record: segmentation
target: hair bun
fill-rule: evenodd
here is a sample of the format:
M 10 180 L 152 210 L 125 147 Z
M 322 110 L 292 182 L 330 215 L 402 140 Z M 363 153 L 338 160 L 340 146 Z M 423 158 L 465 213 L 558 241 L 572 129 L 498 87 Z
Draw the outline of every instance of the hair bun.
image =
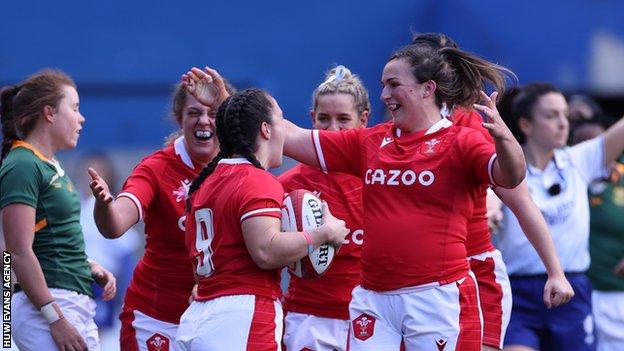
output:
M 333 81 L 341 81 L 347 79 L 349 79 L 353 77 L 353 75 L 349 69 L 342 65 L 338 65 L 329 71 L 329 72 L 326 76 L 326 80 L 321 84 L 327 84 Z

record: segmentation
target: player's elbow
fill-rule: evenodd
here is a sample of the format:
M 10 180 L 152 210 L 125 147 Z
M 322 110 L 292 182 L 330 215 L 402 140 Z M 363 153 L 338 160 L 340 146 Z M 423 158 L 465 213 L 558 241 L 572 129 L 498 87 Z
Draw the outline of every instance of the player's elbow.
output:
M 508 188 L 513 188 L 517 187 L 524 179 L 526 175 L 524 167 L 523 169 L 512 173 L 509 178 L 510 178 L 509 181 Z
M 501 179 L 496 180 L 497 185 L 503 187 L 507 189 L 511 189 L 515 188 L 522 183 L 526 175 L 526 171 L 525 167 L 519 167 L 518 169 L 510 172 L 506 172 Z
M 262 269 L 268 270 L 280 268 L 284 265 L 281 265 L 276 258 L 278 257 L 266 249 L 259 249 L 254 252 L 250 252 L 250 255 L 255 264 Z
M 98 230 L 102 236 L 108 239 L 115 239 L 121 237 L 124 233 L 125 232 L 118 228 L 114 228 L 101 225 L 97 225 Z

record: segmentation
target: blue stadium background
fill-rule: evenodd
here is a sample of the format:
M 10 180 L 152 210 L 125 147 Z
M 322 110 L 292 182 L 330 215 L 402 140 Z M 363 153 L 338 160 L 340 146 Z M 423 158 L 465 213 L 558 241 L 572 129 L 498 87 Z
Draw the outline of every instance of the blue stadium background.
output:
M 378 98 L 380 72 L 390 51 L 409 41 L 411 32 L 437 31 L 447 33 L 467 49 L 509 67 L 517 73 L 521 83 L 539 80 L 552 82 L 567 90 L 594 93 L 610 102 L 624 93 L 624 2 L 616 0 L 485 1 L 481 0 L 396 1 L 364 0 L 356 1 L 161 1 L 73 1 L 60 2 L 11 2 L 3 4 L 0 25 L 0 84 L 15 83 L 42 67 L 60 67 L 76 79 L 82 99 L 81 110 L 88 120 L 77 151 L 104 148 L 110 150 L 157 147 L 174 126 L 167 120 L 169 96 L 172 86 L 190 66 L 210 64 L 240 87 L 252 85 L 268 89 L 279 101 L 287 117 L 307 126 L 311 92 L 322 80 L 324 71 L 336 63 L 345 64 L 361 76 L 372 94 L 374 122 L 378 122 L 383 112 Z
M 286 117 L 303 126 L 309 126 L 310 93 L 323 79 L 325 71 L 335 64 L 344 64 L 360 75 L 370 92 L 373 109 L 373 124 L 382 121 L 383 109 L 379 101 L 381 71 L 390 52 L 409 41 L 413 32 L 442 32 L 451 36 L 464 48 L 510 68 L 517 74 L 521 85 L 535 80 L 552 82 L 568 92 L 584 92 L 598 98 L 609 114 L 621 116 L 624 109 L 624 0 L 587 0 L 497 1 L 477 0 L 241 1 L 84 1 L 72 0 L 60 2 L 23 0 L 4 2 L 0 7 L 0 85 L 17 83 L 32 73 L 46 67 L 58 67 L 69 73 L 77 82 L 81 99 L 81 110 L 87 121 L 77 149 L 59 154 L 75 183 L 84 185 L 85 165 L 78 163 L 83 155 L 94 152 L 105 153 L 113 158 L 120 180 L 124 179 L 138 160 L 162 145 L 163 140 L 175 127 L 169 118 L 170 93 L 181 74 L 193 66 L 212 65 L 238 87 L 257 86 L 269 90 L 279 102 Z M 103 350 L 117 350 L 118 329 L 117 324 L 102 336 Z

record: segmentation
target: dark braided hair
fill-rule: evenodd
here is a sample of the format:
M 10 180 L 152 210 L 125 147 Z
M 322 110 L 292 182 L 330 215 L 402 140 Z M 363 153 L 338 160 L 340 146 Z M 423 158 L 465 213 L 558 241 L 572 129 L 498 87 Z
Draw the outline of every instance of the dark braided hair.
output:
M 0 165 L 8 153 L 12 145 L 13 141 L 19 139 L 12 113 L 13 107 L 13 100 L 20 90 L 20 86 L 5 87 L 0 94 L 0 120 L 2 127 L 3 142 L 0 157 Z
M 37 121 L 41 116 L 45 106 L 50 106 L 56 109 L 59 103 L 64 96 L 63 87 L 68 86 L 76 88 L 75 84 L 69 76 L 60 70 L 55 70 L 47 69 L 28 77 L 21 85 L 4 87 L 0 93 L 0 121 L 2 125 L 2 133 L 3 137 L 2 148 L 0 156 L 0 165 L 10 150 L 12 143 L 25 137 L 34 129 Z
M 205 179 L 213 173 L 220 160 L 224 158 L 229 158 L 235 155 L 240 155 L 245 158 L 256 167 L 264 169 L 254 155 L 256 149 L 256 141 L 263 122 L 271 124 L 271 117 L 272 103 L 269 98 L 269 94 L 260 89 L 253 88 L 244 90 L 229 97 L 219 107 L 216 117 L 216 132 L 220 147 L 219 153 L 198 175 L 193 181 L 189 189 L 187 200 L 187 212 L 191 210 L 191 195 L 197 191 Z

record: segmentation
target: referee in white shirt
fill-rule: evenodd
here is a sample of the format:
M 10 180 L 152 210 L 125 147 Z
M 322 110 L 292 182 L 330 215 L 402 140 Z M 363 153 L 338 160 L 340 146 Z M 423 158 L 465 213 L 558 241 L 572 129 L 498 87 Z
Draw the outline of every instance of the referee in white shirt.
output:
M 574 351 L 595 350 L 596 346 L 593 330 L 593 320 L 591 312 L 591 285 L 585 274 L 590 262 L 588 249 L 589 221 L 588 185 L 594 180 L 604 177 L 607 164 L 616 158 L 624 148 L 624 119 L 620 121 L 600 136 L 571 147 L 565 147 L 569 132 L 568 108 L 564 95 L 552 85 L 539 83 L 525 86 L 513 99 L 512 108 L 514 121 L 508 124 L 518 131 L 516 136 L 522 144 L 528 165 L 526 179 L 532 196 L 547 221 L 562 266 L 575 292 L 574 298 L 568 303 L 549 310 L 542 301 L 542 291 L 547 278 L 545 267 L 524 234 L 512 212 L 505 208 L 503 226 L 496 239 L 497 248 L 502 252 L 510 277 L 513 299 L 512 313 L 504 344 L 507 351 L 533 350 Z

